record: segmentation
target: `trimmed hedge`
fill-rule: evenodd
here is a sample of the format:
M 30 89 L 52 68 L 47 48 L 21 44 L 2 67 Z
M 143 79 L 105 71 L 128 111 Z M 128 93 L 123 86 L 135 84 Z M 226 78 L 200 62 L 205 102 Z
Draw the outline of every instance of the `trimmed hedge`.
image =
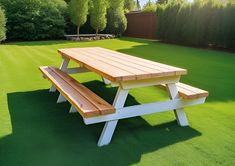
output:
M 157 38 L 167 42 L 170 42 L 182 44 L 200 46 L 210 46 L 227 48 L 231 49 L 235 48 L 235 5 L 232 1 L 225 4 L 220 1 L 214 0 L 207 0 L 203 1 L 199 0 L 195 0 L 194 3 L 190 3 L 179 1 L 172 1 L 164 5 L 157 5 Z
M 6 39 L 6 27 L 5 29 L 6 21 L 5 14 L 4 10 L 0 7 L 0 43 L 4 40 Z
M 13 0 L 0 0 L 0 2 L 4 8 L 6 12 L 6 16 L 8 20 L 7 25 L 7 33 L 8 39 L 19 40 L 29 40 L 48 39 L 52 39 L 61 37 L 64 35 L 65 23 L 64 16 L 66 12 L 66 5 L 65 1 L 61 0 L 17 0 L 11 1 Z

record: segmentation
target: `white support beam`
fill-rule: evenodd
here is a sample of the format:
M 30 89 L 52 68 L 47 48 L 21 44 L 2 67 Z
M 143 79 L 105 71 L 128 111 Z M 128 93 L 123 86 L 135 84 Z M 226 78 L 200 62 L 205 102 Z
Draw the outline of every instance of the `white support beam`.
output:
M 108 85 L 111 84 L 111 81 L 103 77 L 102 78 L 102 79 L 104 83 L 104 84 Z
M 67 100 L 61 93 L 58 98 L 57 103 L 60 103 L 68 101 Z
M 116 126 L 118 122 L 118 120 L 112 120 L 114 121 L 110 121 L 106 122 L 101 134 L 99 140 L 97 144 L 100 147 L 106 145 L 108 145 L 110 142 L 114 133 Z
M 70 113 L 77 113 L 77 110 L 71 105 L 69 112 Z
M 98 146 L 102 146 L 107 145 L 109 144 L 111 140 L 117 124 L 118 120 L 109 120 L 108 122 L 107 120 L 103 129 L 100 137 L 98 142 Z M 128 95 L 128 90 L 123 90 L 120 86 L 115 97 L 113 104 L 113 106 L 117 109 L 123 108 L 124 105 L 127 97 Z M 85 117 L 84 120 L 85 122 Z
M 56 87 L 53 85 L 52 85 L 49 90 L 49 92 L 55 92 L 56 91 Z
M 204 97 L 202 98 L 189 100 L 181 99 L 177 99 L 160 102 L 151 103 L 147 104 L 131 106 L 126 107 L 118 109 L 117 109 L 115 113 L 106 115 L 89 118 L 84 118 L 84 122 L 86 125 L 103 122 L 121 119 L 129 118 L 139 116 L 156 113 L 159 112 L 163 112 L 167 111 L 184 107 L 196 105 L 204 103 L 206 98 Z
M 62 63 L 60 67 L 60 70 L 65 71 L 66 71 L 66 70 L 69 64 L 70 60 L 70 59 L 66 57 L 63 57 L 63 59 Z
M 189 125 L 188 122 L 186 115 L 183 109 L 186 106 L 182 106 L 182 107 L 175 108 L 174 111 L 177 121 L 180 126 L 187 126 Z M 172 100 L 177 99 L 179 99 L 180 98 L 177 87 L 175 83 L 170 83 L 172 84 L 167 84 L 166 86 L 170 97 Z
M 129 90 L 125 90 L 120 87 L 119 87 L 116 94 L 115 98 L 113 102 L 113 105 L 115 109 L 123 108 L 124 105 L 128 95 Z

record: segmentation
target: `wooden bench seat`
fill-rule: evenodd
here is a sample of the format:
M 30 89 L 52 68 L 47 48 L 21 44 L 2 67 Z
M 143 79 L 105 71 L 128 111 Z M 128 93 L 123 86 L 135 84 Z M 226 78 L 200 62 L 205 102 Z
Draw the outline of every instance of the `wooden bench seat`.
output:
M 205 97 L 206 97 L 210 94 L 207 91 L 199 89 L 183 83 L 177 83 L 176 86 L 177 84 L 177 88 L 180 96 L 184 99 L 195 99 Z M 166 90 L 166 85 L 162 84 L 163 85 L 159 85 L 160 88 Z
M 114 107 L 98 96 L 83 85 L 73 78 L 59 69 L 54 67 L 50 67 L 44 66 L 39 68 L 45 77 L 49 79 L 56 88 L 73 106 L 80 113 L 82 117 L 87 118 L 102 115 L 114 113 L 115 111 Z

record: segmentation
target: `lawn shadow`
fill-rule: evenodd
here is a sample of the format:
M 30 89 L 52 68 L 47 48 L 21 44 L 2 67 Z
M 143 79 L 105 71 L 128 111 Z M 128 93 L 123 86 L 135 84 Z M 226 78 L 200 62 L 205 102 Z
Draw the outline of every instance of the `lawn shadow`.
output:
M 12 128 L 12 134 L 0 139 L 0 161 L 1 165 L 16 166 L 32 166 L 71 165 L 125 165 L 130 165 L 139 162 L 143 154 L 152 152 L 157 150 L 201 135 L 201 133 L 190 127 L 179 127 L 175 121 L 168 122 L 164 124 L 160 124 L 155 126 L 150 126 L 145 120 L 140 117 L 120 120 L 112 141 L 110 145 L 100 148 L 96 144 L 103 127 L 104 123 L 85 126 L 79 114 L 68 114 L 70 103 L 55 104 L 59 93 L 49 93 L 47 89 L 28 92 L 21 92 L 11 93 L 7 94 L 9 112 L 10 112 Z M 112 102 L 116 92 L 117 88 L 108 88 L 98 81 L 83 83 L 98 94 L 105 98 L 108 102 Z M 127 105 L 138 104 L 134 97 L 129 94 Z

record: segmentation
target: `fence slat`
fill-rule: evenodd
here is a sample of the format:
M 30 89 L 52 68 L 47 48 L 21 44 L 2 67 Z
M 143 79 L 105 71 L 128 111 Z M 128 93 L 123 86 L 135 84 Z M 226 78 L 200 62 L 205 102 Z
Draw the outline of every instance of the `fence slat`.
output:
M 126 14 L 127 20 L 127 29 L 124 34 L 124 36 L 126 36 L 140 38 L 152 39 L 156 39 L 156 14 L 154 13 L 145 13 L 137 12 L 139 13 L 133 12 Z

